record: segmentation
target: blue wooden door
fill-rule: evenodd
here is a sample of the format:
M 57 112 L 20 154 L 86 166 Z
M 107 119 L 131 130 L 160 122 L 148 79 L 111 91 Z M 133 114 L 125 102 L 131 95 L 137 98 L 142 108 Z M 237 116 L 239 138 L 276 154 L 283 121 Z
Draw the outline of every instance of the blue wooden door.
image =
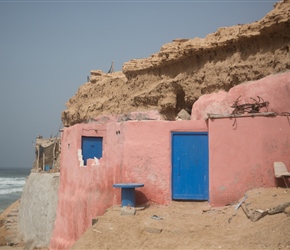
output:
M 173 199 L 188 200 L 208 200 L 208 132 L 173 132 L 172 135 L 172 195 Z
M 87 159 L 94 159 L 94 157 L 98 158 L 99 160 L 102 156 L 102 144 L 103 138 L 101 137 L 82 137 L 82 152 L 84 163 L 84 165 L 87 165 Z

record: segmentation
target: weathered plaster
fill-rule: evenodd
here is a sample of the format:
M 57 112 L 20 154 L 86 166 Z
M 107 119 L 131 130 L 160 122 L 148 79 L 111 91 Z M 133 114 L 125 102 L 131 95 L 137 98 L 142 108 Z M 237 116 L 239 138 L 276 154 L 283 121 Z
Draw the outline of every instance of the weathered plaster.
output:
M 164 204 L 168 204 L 171 200 L 171 131 L 207 131 L 207 125 L 205 121 L 178 121 L 174 122 L 162 121 L 157 122 L 141 122 L 143 123 L 134 122 L 126 123 L 126 143 L 124 144 L 123 165 L 121 178 L 123 182 L 130 181 L 145 183 L 144 188 L 140 189 L 139 196 L 137 195 L 136 199 L 145 202 L 146 198 L 150 201 Z
M 95 125 L 89 124 L 87 125 L 79 124 L 69 128 L 65 128 L 61 138 L 62 142 L 61 167 L 59 197 L 57 212 L 57 216 L 52 237 L 50 244 L 51 249 L 68 249 L 72 244 L 88 227 L 92 223 L 92 219 L 98 214 L 104 213 L 106 208 L 112 205 L 113 195 L 111 185 L 112 187 L 114 173 L 111 167 L 104 164 L 101 159 L 99 166 L 94 165 L 94 160 L 88 161 L 87 167 L 80 167 L 78 156 L 78 149 L 81 148 L 81 136 L 104 136 L 104 144 L 106 144 L 105 126 L 96 124 Z M 104 150 L 103 154 L 105 157 L 106 153 Z
M 64 129 L 62 136 L 61 172 L 59 194 L 59 199 L 57 211 L 57 217 L 50 245 L 50 249 L 68 249 L 85 231 L 91 224 L 93 218 L 104 213 L 105 209 L 115 204 L 120 204 L 120 189 L 113 188 L 113 183 L 124 182 L 139 182 L 144 183 L 144 188 L 137 189 L 136 203 L 141 204 L 148 201 L 164 204 L 171 202 L 171 131 L 208 131 L 206 121 L 178 121 L 174 122 L 162 121 L 128 121 L 126 122 L 111 122 L 107 124 L 79 124 Z M 100 165 L 95 165 L 93 159 L 87 161 L 87 167 L 81 167 L 79 162 L 78 151 L 81 147 L 81 136 L 103 136 L 103 156 L 100 161 Z
M 43 248 L 48 246 L 54 227 L 54 222 L 56 218 L 56 211 L 58 203 L 58 198 L 57 194 L 59 185 L 59 173 L 31 173 L 27 179 L 22 192 L 18 216 L 18 229 L 23 241 L 32 248 Z
M 229 118 L 209 120 L 209 144 L 210 152 L 209 156 L 210 194 L 210 202 L 212 206 L 221 206 L 235 202 L 243 196 L 245 192 L 251 189 L 261 187 L 272 187 L 276 185 L 276 181 L 274 176 L 273 163 L 276 161 L 282 161 L 289 166 L 290 164 L 289 154 L 290 150 L 290 124 L 287 117 L 258 117 L 236 118 L 236 126 L 233 126 L 234 120 Z

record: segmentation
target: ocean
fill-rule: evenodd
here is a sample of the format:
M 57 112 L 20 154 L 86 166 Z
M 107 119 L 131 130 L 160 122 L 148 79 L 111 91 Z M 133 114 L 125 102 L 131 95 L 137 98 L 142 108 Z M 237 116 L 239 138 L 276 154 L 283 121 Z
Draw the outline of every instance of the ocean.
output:
M 0 168 L 0 213 L 1 213 L 9 206 L 16 201 L 21 197 L 23 187 L 26 181 L 26 177 L 29 176 L 31 169 L 25 168 L 9 168 L 4 169 Z

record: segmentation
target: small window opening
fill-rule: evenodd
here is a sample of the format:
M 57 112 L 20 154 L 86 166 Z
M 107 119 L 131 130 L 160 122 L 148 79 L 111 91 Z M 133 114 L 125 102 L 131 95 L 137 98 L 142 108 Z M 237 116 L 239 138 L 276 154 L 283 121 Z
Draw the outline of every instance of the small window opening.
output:
M 87 159 L 94 159 L 94 157 L 98 158 L 98 159 L 102 158 L 103 144 L 103 138 L 101 137 L 90 137 L 82 136 L 82 152 L 84 163 L 84 165 L 87 165 Z

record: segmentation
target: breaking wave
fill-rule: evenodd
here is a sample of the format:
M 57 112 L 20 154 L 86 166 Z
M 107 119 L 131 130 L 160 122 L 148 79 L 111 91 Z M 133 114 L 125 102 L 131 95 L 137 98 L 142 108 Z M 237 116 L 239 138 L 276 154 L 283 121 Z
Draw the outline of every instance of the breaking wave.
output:
M 22 189 L 25 183 L 26 178 L 22 177 L 12 178 L 4 178 L 0 177 L 0 195 L 3 194 L 7 194 L 19 192 L 22 192 Z

